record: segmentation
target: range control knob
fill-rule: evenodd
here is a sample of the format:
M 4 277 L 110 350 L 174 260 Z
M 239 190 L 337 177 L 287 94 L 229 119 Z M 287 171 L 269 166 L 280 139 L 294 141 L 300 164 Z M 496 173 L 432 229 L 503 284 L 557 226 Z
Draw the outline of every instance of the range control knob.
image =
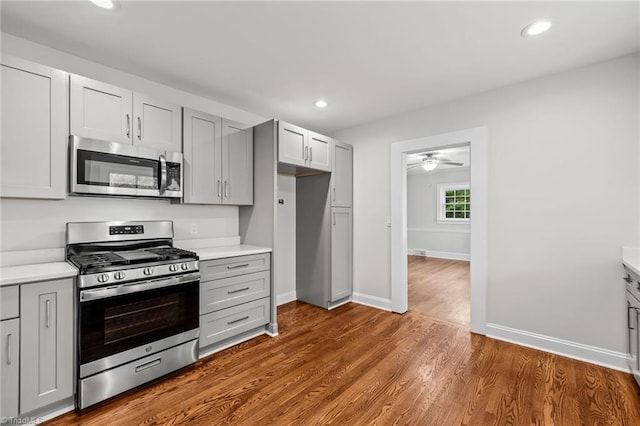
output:
M 107 274 L 102 274 L 97 277 L 97 281 L 100 283 L 104 283 L 108 281 L 109 279 L 109 275 Z
M 179 265 L 177 264 L 171 264 L 170 266 L 169 264 L 169 269 L 171 272 L 175 272 L 179 269 Z
M 181 266 L 181 269 L 186 271 L 187 270 L 189 269 L 189 265 L 187 263 L 183 263 Z
M 114 278 L 117 280 L 121 280 L 125 278 L 126 274 L 123 272 L 117 272 L 114 274 Z
M 150 267 L 147 267 L 143 269 L 143 274 L 149 276 L 147 275 L 152 275 L 154 273 L 154 269 Z

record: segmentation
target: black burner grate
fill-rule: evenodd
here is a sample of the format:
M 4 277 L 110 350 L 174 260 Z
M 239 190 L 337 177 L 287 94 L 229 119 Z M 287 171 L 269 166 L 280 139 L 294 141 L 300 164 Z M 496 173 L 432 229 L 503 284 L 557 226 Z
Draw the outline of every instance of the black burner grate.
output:
M 165 260 L 172 260 L 184 258 L 197 258 L 197 255 L 193 252 L 173 247 L 163 247 L 159 248 L 152 248 L 146 249 L 146 251 L 152 253 L 156 254 L 160 256 Z
M 98 253 L 80 255 L 76 255 L 71 257 L 72 262 L 79 267 L 84 269 L 88 268 L 101 267 L 123 264 L 127 263 L 126 259 L 125 259 L 113 252 L 100 252 Z

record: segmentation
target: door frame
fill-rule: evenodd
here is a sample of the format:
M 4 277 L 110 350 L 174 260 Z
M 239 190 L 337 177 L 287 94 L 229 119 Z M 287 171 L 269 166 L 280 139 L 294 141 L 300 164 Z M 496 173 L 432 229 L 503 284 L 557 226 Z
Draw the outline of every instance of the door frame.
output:
M 392 312 L 403 313 L 408 310 L 407 223 L 407 155 L 432 150 L 450 148 L 463 145 L 470 145 L 470 187 L 472 192 L 471 203 L 472 217 L 470 223 L 470 273 L 471 295 L 470 330 L 475 333 L 486 334 L 486 323 L 487 299 L 486 295 L 487 279 L 487 206 L 488 132 L 487 127 L 478 127 L 458 131 L 393 143 L 390 146 L 390 175 L 391 231 L 391 301 Z

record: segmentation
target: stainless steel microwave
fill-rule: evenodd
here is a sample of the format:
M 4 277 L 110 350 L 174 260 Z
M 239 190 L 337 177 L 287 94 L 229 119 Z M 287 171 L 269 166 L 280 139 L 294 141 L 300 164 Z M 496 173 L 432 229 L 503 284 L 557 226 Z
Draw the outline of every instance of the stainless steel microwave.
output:
M 77 195 L 93 195 L 165 198 L 180 198 L 183 194 L 183 155 L 177 152 L 163 151 L 139 146 L 85 138 L 70 135 L 70 193 Z

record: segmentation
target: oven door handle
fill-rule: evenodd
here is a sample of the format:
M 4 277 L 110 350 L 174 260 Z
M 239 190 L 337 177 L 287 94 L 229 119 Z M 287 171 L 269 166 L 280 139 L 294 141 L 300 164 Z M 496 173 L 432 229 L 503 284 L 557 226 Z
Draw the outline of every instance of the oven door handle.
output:
M 82 290 L 79 295 L 81 303 L 84 302 L 100 299 L 127 294 L 136 293 L 161 288 L 175 286 L 190 282 L 197 281 L 201 278 L 199 271 L 187 274 L 141 282 L 136 282 L 111 286 L 95 289 Z

